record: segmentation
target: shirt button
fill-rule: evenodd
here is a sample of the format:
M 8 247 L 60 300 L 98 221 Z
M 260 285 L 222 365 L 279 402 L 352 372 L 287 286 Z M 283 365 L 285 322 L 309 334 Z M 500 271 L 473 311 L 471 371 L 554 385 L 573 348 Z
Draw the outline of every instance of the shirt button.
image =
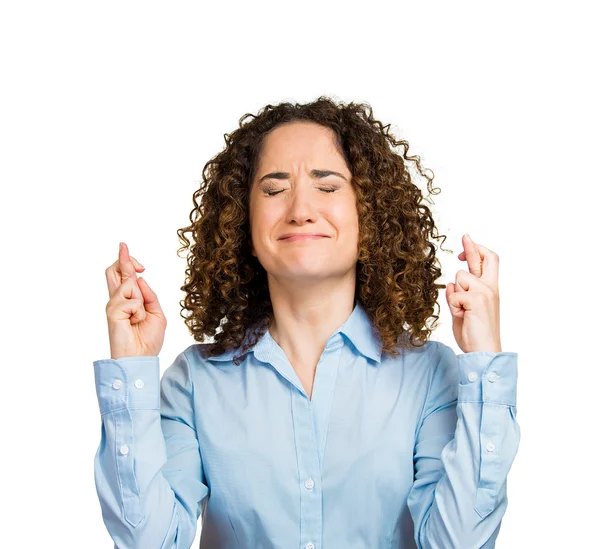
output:
M 126 445 L 122 445 L 120 448 L 120 452 L 123 456 L 124 455 L 128 454 L 129 450 L 128 446 Z
M 478 376 L 476 372 L 472 371 L 468 373 L 468 378 L 470 382 L 474 382 L 477 378 Z
M 144 383 L 143 380 L 139 379 L 138 379 L 136 380 L 135 380 L 134 384 L 136 388 L 140 389 L 144 387 Z
M 487 377 L 490 382 L 495 382 L 498 378 L 499 377 L 496 372 L 490 372 Z
M 312 478 L 310 478 L 305 481 L 305 487 L 310 490 L 313 488 L 315 483 L 314 482 Z
M 315 549 L 315 545 L 311 542 L 310 542 L 306 544 L 305 549 Z
M 112 387 L 116 390 L 120 389 L 122 386 L 122 380 L 118 379 L 112 383 Z
M 495 445 L 491 442 L 487 444 L 486 448 L 488 451 L 489 452 L 493 452 L 495 449 Z

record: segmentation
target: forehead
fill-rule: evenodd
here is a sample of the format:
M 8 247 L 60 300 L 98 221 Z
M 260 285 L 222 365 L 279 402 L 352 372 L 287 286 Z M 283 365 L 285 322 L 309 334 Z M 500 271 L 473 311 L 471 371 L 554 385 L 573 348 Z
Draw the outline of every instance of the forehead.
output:
M 264 139 L 259 161 L 259 165 L 271 162 L 299 162 L 311 160 L 316 161 L 322 158 L 341 157 L 336 145 L 335 133 L 331 129 L 312 122 L 295 121 L 282 124 L 270 132 Z

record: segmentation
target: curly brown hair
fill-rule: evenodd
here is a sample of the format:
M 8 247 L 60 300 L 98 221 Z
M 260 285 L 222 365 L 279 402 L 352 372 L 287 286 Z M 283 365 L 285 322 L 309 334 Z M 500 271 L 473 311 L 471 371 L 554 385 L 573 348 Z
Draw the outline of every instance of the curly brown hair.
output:
M 248 113 L 239 118 L 239 129 L 224 135 L 226 147 L 205 164 L 202 174 L 202 183 L 193 196 L 194 207 L 189 216 L 190 225 L 176 231 L 183 246 L 176 253 L 187 250 L 186 282 L 181 288 L 187 296 L 180 303 L 185 323 L 196 341 L 204 342 L 207 337 L 213 337 L 215 342 L 203 347 L 208 356 L 216 356 L 233 349 L 242 349 L 233 361 L 238 366 L 244 356 L 265 333 L 273 314 L 266 271 L 251 252 L 249 218 L 249 192 L 255 175 L 265 136 L 280 124 L 295 121 L 311 121 L 333 130 L 337 147 L 348 165 L 356 195 L 359 220 L 359 246 L 354 299 L 360 301 L 381 339 L 382 351 L 396 358 L 402 349 L 423 346 L 437 325 L 439 315 L 434 314 L 439 289 L 447 286 L 434 283 L 441 275 L 435 247 L 428 237 L 446 240 L 446 235 L 438 235 L 431 210 L 422 202 L 441 190 L 432 186 L 433 171 L 429 177 L 422 169 L 419 156 L 406 156 L 410 145 L 404 140 L 396 140 L 389 132 L 390 124 L 385 126 L 374 118 L 369 103 L 337 102 L 325 95 L 312 102 L 302 104 L 286 102 L 265 106 L 255 115 Z M 419 173 L 427 179 L 427 196 L 413 183 L 407 161 L 415 162 Z M 395 147 L 404 147 L 402 152 L 394 151 Z M 191 233 L 194 244 L 185 236 Z M 429 319 L 434 319 L 430 327 L 426 326 Z

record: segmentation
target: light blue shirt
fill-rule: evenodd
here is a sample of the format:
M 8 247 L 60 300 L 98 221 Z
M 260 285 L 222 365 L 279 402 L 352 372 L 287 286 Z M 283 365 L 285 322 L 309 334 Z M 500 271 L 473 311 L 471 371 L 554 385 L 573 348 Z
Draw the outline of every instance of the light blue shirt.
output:
M 521 433 L 516 418 L 517 352 L 474 352 L 457 355 L 448 345 L 432 340 L 395 358 L 381 356 L 378 337 L 359 301 L 348 320 L 330 336 L 318 363 L 310 400 L 285 353 L 267 331 L 238 367 L 232 362 L 235 350 L 210 359 L 202 355 L 207 344 L 193 344 L 180 353 L 160 378 L 159 357 L 148 356 L 98 360 L 93 363 L 101 420 L 101 441 L 93 462 L 96 487 L 106 528 L 119 549 L 187 549 L 192 546 L 202 513 L 200 549 L 291 549 L 493 549 L 507 505 L 507 475 L 517 452 Z

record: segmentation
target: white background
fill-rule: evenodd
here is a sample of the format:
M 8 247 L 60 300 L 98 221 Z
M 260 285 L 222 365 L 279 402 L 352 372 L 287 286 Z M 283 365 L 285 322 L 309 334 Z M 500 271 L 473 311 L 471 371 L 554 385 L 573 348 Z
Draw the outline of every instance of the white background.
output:
M 598 293 L 596 279 L 598 208 L 598 32 L 591 2 L 361 2 L 201 2 L 20 2 L 0 7 L 0 154 L 2 262 L 2 455 L 3 545 L 13 547 L 112 548 L 102 517 L 93 479 L 93 459 L 100 440 L 100 416 L 95 392 L 92 361 L 110 357 L 105 312 L 108 297 L 104 269 L 117 259 L 119 241 L 126 241 L 132 254 L 146 266 L 144 276 L 158 295 L 169 322 L 161 357 L 161 373 L 181 350 L 194 342 L 178 313 L 186 260 L 177 256 L 177 229 L 186 225 L 204 164 L 225 146 L 223 135 L 236 129 L 241 115 L 284 100 L 306 102 L 324 94 L 339 100 L 370 102 L 376 118 L 391 124 L 397 137 L 406 138 L 443 192 L 434 197 L 438 228 L 455 255 L 438 252 L 447 284 L 465 264 L 457 259 L 464 231 L 500 255 L 502 349 L 519 353 L 517 408 L 522 440 L 508 479 L 509 504 L 496 545 L 497 549 L 588 547 L 597 537 L 600 486 L 598 470 Z M 458 351 L 445 298 L 440 291 L 441 324 L 434 336 Z

